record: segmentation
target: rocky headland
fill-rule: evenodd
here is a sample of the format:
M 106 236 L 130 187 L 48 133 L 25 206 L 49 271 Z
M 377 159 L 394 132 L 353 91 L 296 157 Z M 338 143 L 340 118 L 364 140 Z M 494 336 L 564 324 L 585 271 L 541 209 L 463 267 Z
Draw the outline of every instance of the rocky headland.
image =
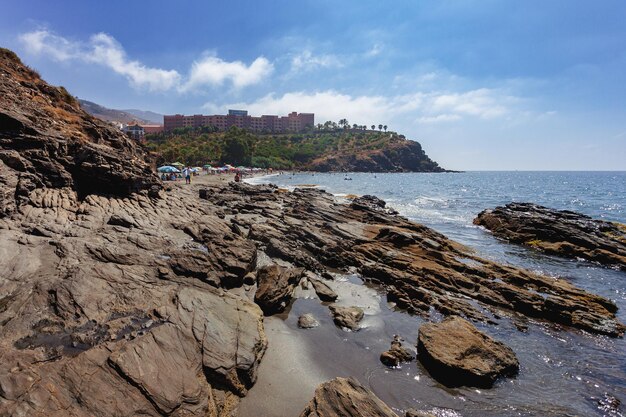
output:
M 606 266 L 626 270 L 626 225 L 595 219 L 582 214 L 566 210 L 556 210 L 530 203 L 510 203 L 505 206 L 498 207 L 482 211 L 475 219 L 474 223 L 485 227 L 498 237 L 513 243 L 521 244 L 554 255 L 575 259 L 579 258 Z
M 463 316 L 472 321 L 495 324 L 510 317 L 527 316 L 614 337 L 622 335 L 625 327 L 615 318 L 616 306 L 611 301 L 584 291 L 565 281 L 482 259 L 463 246 L 430 229 L 399 216 L 376 197 L 364 196 L 347 202 L 315 189 L 297 189 L 291 193 L 273 186 L 224 184 L 163 187 L 143 150 L 120 133 L 85 113 L 65 90 L 47 85 L 10 51 L 0 50 L 0 357 L 0 416 L 236 416 L 239 401 L 254 386 L 267 345 L 263 317 L 287 309 L 297 286 L 306 278 L 333 312 L 344 312 L 324 285 L 334 274 L 352 270 L 386 291 L 388 299 L 408 313 L 428 316 L 432 309 L 446 316 Z M 302 415 L 333 415 L 333 410 L 346 410 L 346 415 L 395 415 L 379 400 L 353 380 L 338 380 L 321 386 Z M 360 314 L 355 309 L 346 315 L 358 324 Z

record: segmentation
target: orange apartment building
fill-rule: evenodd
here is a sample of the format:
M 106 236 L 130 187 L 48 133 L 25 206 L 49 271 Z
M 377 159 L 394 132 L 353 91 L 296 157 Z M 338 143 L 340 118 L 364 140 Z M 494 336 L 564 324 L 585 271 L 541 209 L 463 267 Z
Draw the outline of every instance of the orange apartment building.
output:
M 314 126 L 314 113 L 303 113 L 291 112 L 288 116 L 263 115 L 259 117 L 251 116 L 244 110 L 229 110 L 228 115 L 183 115 L 179 114 L 173 115 L 165 115 L 163 129 L 169 131 L 178 128 L 183 128 L 188 127 L 197 128 L 205 126 L 214 126 L 220 131 L 226 130 L 232 126 L 258 132 L 266 131 L 271 132 L 296 132 L 304 130 L 308 126 Z

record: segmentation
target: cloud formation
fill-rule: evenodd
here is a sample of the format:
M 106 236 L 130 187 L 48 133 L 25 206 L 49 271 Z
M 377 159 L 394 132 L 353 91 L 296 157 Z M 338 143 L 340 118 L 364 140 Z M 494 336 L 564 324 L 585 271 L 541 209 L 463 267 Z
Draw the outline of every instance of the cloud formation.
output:
M 342 62 L 334 55 L 323 54 L 321 55 L 314 55 L 310 50 L 306 50 L 292 57 L 291 64 L 291 70 L 294 72 L 300 72 L 307 71 L 319 68 L 338 68 L 343 66 Z
M 240 88 L 258 83 L 273 72 L 273 65 L 270 61 L 263 57 L 259 57 L 252 62 L 249 66 L 240 61 L 228 62 L 214 56 L 209 56 L 193 63 L 191 69 L 188 81 L 182 86 L 182 90 L 187 90 L 198 86 L 207 85 L 221 86 L 225 81 L 230 80 L 235 88 Z
M 240 88 L 257 83 L 272 73 L 274 67 L 265 57 L 259 57 L 248 66 L 240 61 L 228 62 L 214 56 L 205 57 L 193 63 L 187 80 L 184 80 L 178 71 L 149 67 L 136 60 L 129 59 L 123 47 L 110 35 L 103 33 L 92 35 L 87 42 L 72 41 L 43 29 L 19 35 L 20 40 L 29 53 L 36 55 L 45 55 L 57 61 L 63 62 L 70 61 L 80 61 L 102 65 L 127 78 L 132 86 L 138 88 L 144 88 L 150 91 L 167 91 L 175 89 L 182 92 L 195 88 L 206 86 L 221 86 L 227 81 L 231 82 L 234 88 Z
M 495 89 L 477 89 L 461 93 L 435 92 L 416 92 L 411 94 L 391 96 L 355 96 L 331 90 L 310 93 L 306 92 L 290 92 L 282 95 L 270 94 L 250 102 L 231 103 L 221 107 L 214 103 L 208 103 L 204 105 L 205 110 L 217 111 L 223 107 L 234 108 L 245 108 L 252 114 L 286 114 L 291 111 L 308 112 L 315 112 L 317 121 L 348 119 L 350 123 L 364 124 L 379 123 L 387 123 L 404 117 L 420 124 L 453 123 L 466 118 L 493 119 L 506 116 L 512 112 L 517 98 Z M 380 120 L 381 117 L 389 120 Z

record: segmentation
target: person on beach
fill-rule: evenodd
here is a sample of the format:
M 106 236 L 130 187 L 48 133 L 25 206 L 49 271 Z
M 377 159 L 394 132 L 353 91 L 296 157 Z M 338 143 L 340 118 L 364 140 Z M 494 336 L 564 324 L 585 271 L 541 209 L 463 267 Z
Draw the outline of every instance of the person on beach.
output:
M 189 167 L 185 167 L 184 171 L 183 169 L 183 174 L 185 178 L 186 184 L 191 184 L 191 171 Z

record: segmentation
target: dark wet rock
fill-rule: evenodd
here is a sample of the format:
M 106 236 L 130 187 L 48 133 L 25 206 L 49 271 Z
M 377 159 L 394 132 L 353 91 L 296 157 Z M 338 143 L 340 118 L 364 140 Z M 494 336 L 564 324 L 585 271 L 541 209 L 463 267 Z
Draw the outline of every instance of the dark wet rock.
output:
M 355 331 L 359 330 L 359 322 L 364 318 L 364 313 L 362 309 L 354 306 L 350 307 L 344 307 L 331 305 L 329 308 L 332 314 L 334 322 L 337 326 Z
M 315 278 L 309 278 L 309 279 L 316 293 L 320 300 L 327 302 L 333 302 L 337 300 L 338 296 L 327 284 L 320 280 Z
M 255 296 L 255 301 L 261 308 L 266 315 L 272 315 L 284 311 L 291 300 L 293 296 L 293 291 L 298 284 L 304 272 L 302 268 L 286 268 L 276 265 L 268 265 L 260 268 L 257 273 L 257 277 L 258 287 Z
M 498 377 L 515 375 L 519 369 L 519 363 L 514 352 L 510 348 L 479 331 L 468 321 L 459 317 L 450 317 L 439 323 L 430 323 L 424 324 L 419 328 L 418 343 L 418 358 L 434 378 L 448 386 L 468 386 L 491 387 Z
M 391 367 L 395 367 L 399 366 L 402 362 L 409 362 L 416 358 L 411 351 L 406 348 L 402 346 L 402 341 L 400 337 L 396 335 L 392 341 L 390 349 L 382 353 L 380 357 L 380 361 L 384 364 Z
M 567 210 L 560 211 L 529 203 L 510 203 L 505 206 L 481 212 L 474 221 L 475 224 L 483 226 L 491 231 L 496 236 L 514 243 L 522 244 L 555 255 L 571 258 L 579 258 L 605 265 L 616 267 L 626 271 L 626 225 L 594 219 L 588 216 Z
M 301 315 L 298 319 L 298 327 L 304 329 L 308 329 L 312 328 L 320 326 L 319 325 L 319 323 L 312 314 L 309 313 Z
M 395 413 L 372 392 L 364 387 L 357 381 L 353 378 L 335 378 L 318 386 L 315 392 L 315 396 L 300 415 L 300 417 L 335 417 L 339 416 L 352 417 L 398 417 Z

